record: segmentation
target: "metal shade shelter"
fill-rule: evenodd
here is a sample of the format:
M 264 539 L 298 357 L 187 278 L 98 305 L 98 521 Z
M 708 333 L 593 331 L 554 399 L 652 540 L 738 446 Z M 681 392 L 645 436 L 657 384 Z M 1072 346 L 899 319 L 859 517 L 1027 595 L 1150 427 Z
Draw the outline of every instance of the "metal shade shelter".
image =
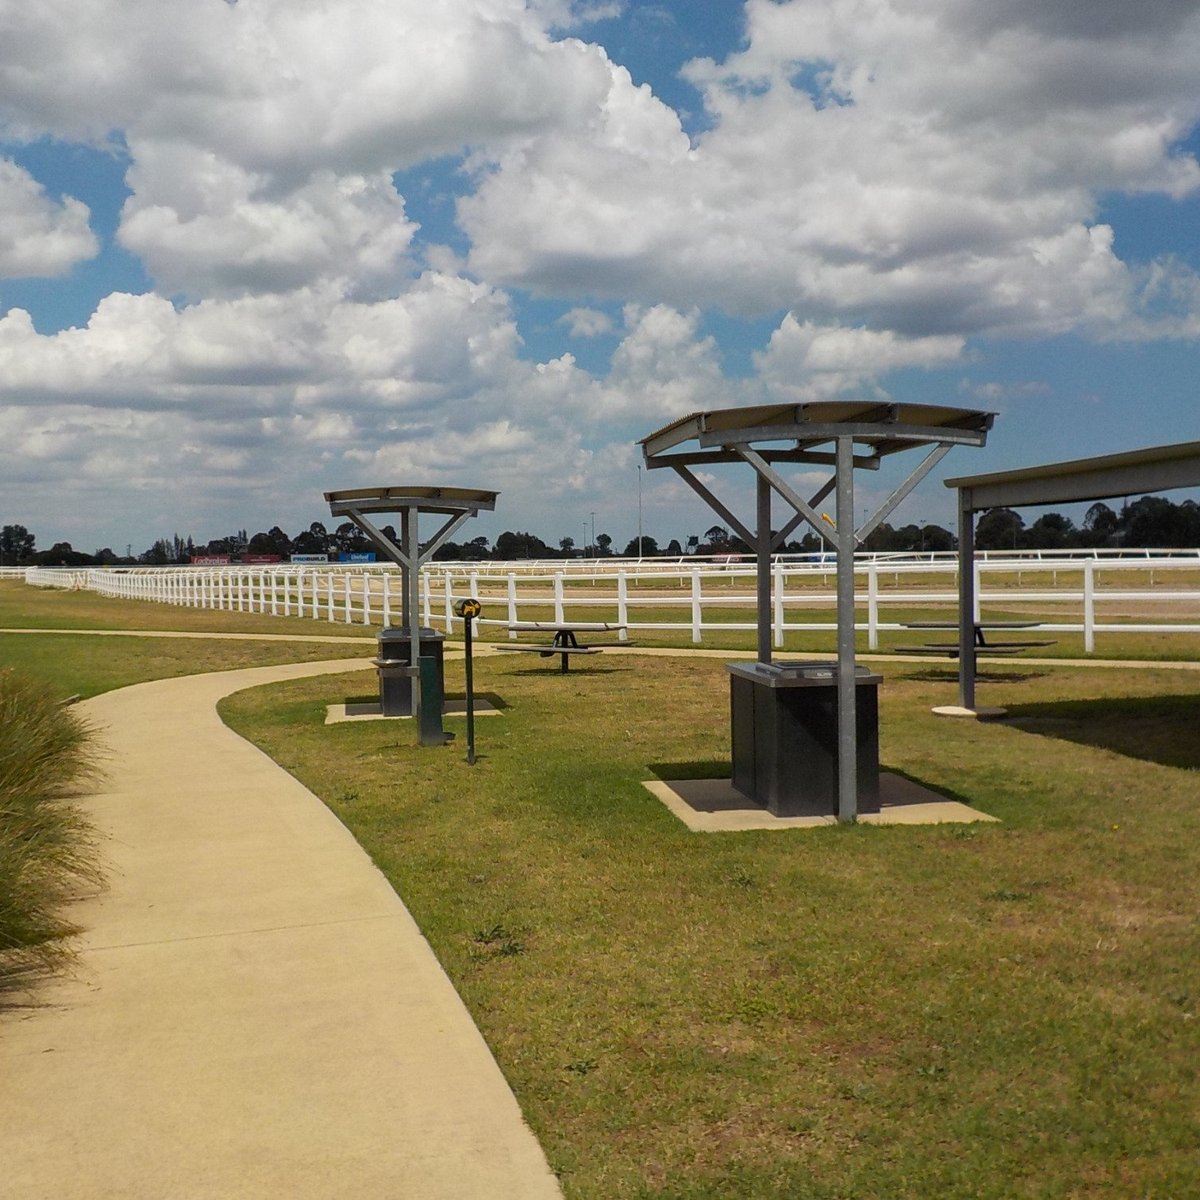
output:
M 771 556 L 804 521 L 837 548 L 838 649 L 837 686 L 838 709 L 837 816 L 847 822 L 857 815 L 856 669 L 854 639 L 854 552 L 859 543 L 875 529 L 955 445 L 983 446 L 994 418 L 991 412 L 920 404 L 836 401 L 715 410 L 683 417 L 641 440 L 646 469 L 672 468 L 755 552 L 757 575 L 757 645 L 760 664 L 771 664 Z M 859 528 L 854 523 L 854 469 L 877 469 L 888 456 L 918 448 L 927 452 L 920 463 Z M 737 518 L 693 471 L 725 463 L 747 463 L 756 473 L 756 515 L 750 525 Z M 780 473 L 780 466 L 831 466 L 832 475 L 811 497 L 803 497 Z M 778 532 L 772 529 L 771 510 L 775 494 L 787 503 L 792 514 Z M 822 516 L 818 507 L 832 493 L 836 494 L 836 522 Z
M 494 511 L 497 492 L 463 488 L 428 486 L 393 486 L 361 488 L 323 493 L 333 516 L 348 519 L 363 532 L 384 557 L 400 566 L 402 575 L 402 625 L 410 632 L 414 698 L 418 710 L 420 705 L 419 568 L 470 518 L 482 511 Z M 400 516 L 399 545 L 380 530 L 366 514 L 396 513 Z M 422 546 L 418 531 L 418 518 L 421 513 L 437 514 L 445 519 L 440 527 Z
M 1185 487 L 1200 487 L 1200 442 L 1193 441 L 987 474 L 947 479 L 944 486 L 958 490 L 959 530 L 959 702 L 962 710 L 975 711 L 975 670 L 973 623 L 976 605 L 974 525 L 975 513 L 998 507 L 1009 508 L 1092 501 L 1136 494 L 1148 494 Z

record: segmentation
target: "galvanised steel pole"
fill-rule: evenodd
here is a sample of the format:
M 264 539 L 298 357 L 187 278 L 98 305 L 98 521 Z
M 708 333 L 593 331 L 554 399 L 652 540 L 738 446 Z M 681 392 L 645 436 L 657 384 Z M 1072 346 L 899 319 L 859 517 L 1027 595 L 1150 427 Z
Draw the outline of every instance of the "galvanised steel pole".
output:
M 403 549 L 408 561 L 407 577 L 405 581 L 405 605 L 410 637 L 410 656 L 412 711 L 419 724 L 421 712 L 420 637 L 419 621 L 420 609 L 419 577 L 420 573 L 420 548 L 418 526 L 418 508 L 413 506 L 403 510 L 402 517 L 405 542 Z
M 766 664 L 772 661 L 771 628 L 771 538 L 771 509 L 772 491 L 770 483 L 762 474 L 756 472 L 757 488 L 757 566 L 756 571 L 757 593 L 757 641 L 759 662 Z
M 971 496 L 969 488 L 959 488 L 958 549 L 959 635 L 959 706 L 972 712 L 975 708 L 976 672 L 974 626 L 975 599 L 974 540 L 974 513 L 971 507 Z
M 854 555 L 856 540 L 854 520 L 853 436 L 836 437 L 836 504 L 838 647 L 837 684 L 838 726 L 838 818 L 840 822 L 854 822 L 857 816 L 857 748 L 854 605 L 855 600 Z

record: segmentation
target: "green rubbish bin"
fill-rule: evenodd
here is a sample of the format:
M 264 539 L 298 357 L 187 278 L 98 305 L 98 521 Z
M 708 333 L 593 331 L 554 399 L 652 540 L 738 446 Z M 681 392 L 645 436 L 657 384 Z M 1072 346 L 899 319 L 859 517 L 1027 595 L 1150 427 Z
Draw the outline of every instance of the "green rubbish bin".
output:
M 444 702 L 444 676 L 441 656 L 422 655 L 420 659 L 420 701 L 418 707 L 419 742 L 422 746 L 443 745 L 451 738 L 443 730 L 442 721 Z

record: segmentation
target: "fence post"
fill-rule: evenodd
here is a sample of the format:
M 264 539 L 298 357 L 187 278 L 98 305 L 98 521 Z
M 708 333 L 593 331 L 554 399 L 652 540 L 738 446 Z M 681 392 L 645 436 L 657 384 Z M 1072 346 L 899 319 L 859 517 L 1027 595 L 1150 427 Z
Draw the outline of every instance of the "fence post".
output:
M 618 570 L 618 623 L 621 627 L 618 636 L 619 641 L 628 641 L 628 607 L 627 580 L 625 568 L 621 566 Z
M 390 625 L 390 592 L 389 573 L 385 570 L 382 575 L 382 623 L 385 628 Z
M 508 622 L 510 626 L 517 622 L 518 616 L 516 578 L 515 573 L 510 571 L 507 578 L 507 598 Z M 516 640 L 517 636 L 516 630 L 509 630 L 509 640 Z
M 554 619 L 557 624 L 562 624 L 564 621 L 563 600 L 563 572 L 556 572 L 554 576 Z
M 327 614 L 327 619 L 330 624 L 334 621 L 334 585 L 332 573 L 326 572 L 325 576 L 326 588 Z
M 784 644 L 784 598 L 785 576 L 783 568 L 783 561 L 777 557 L 774 561 L 773 567 L 774 581 L 773 613 L 774 634 L 773 643 L 776 648 L 782 648 Z
M 877 651 L 879 644 L 878 617 L 879 594 L 878 579 L 878 566 L 873 560 L 868 565 L 868 649 Z
M 693 568 L 691 572 L 691 603 L 692 639 L 694 643 L 702 643 L 702 621 L 701 580 L 699 568 Z
M 1084 565 L 1084 648 L 1086 653 L 1093 653 L 1095 648 L 1095 592 L 1094 561 L 1088 560 Z
M 342 577 L 343 583 L 343 592 L 344 622 L 349 625 L 352 620 L 352 602 L 350 578 L 348 573 L 344 572 Z
M 446 636 L 452 634 L 454 626 L 453 599 L 452 583 L 450 573 L 446 572 L 443 576 L 444 610 L 444 617 Z
M 477 570 L 471 570 L 468 575 L 468 597 L 478 598 L 479 594 L 479 579 Z M 466 624 L 470 624 L 471 632 L 472 637 L 478 637 L 480 628 L 478 618 L 464 623 L 464 635 L 466 631 Z
M 362 604 L 363 608 L 362 617 L 362 622 L 365 626 L 370 624 L 371 611 L 370 598 L 370 582 L 368 573 L 364 570 L 361 575 L 362 585 Z
M 981 618 L 981 597 L 982 575 L 982 564 L 976 559 L 973 570 L 974 576 L 974 594 L 972 620 L 978 622 Z

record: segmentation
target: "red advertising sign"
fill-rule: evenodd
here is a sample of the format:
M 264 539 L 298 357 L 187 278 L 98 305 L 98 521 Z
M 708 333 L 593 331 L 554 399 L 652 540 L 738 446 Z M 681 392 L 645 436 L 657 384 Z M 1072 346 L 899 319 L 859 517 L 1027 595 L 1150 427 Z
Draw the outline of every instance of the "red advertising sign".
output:
M 229 565 L 231 562 L 231 556 L 227 555 L 193 555 L 190 559 L 191 565 L 214 566 Z

